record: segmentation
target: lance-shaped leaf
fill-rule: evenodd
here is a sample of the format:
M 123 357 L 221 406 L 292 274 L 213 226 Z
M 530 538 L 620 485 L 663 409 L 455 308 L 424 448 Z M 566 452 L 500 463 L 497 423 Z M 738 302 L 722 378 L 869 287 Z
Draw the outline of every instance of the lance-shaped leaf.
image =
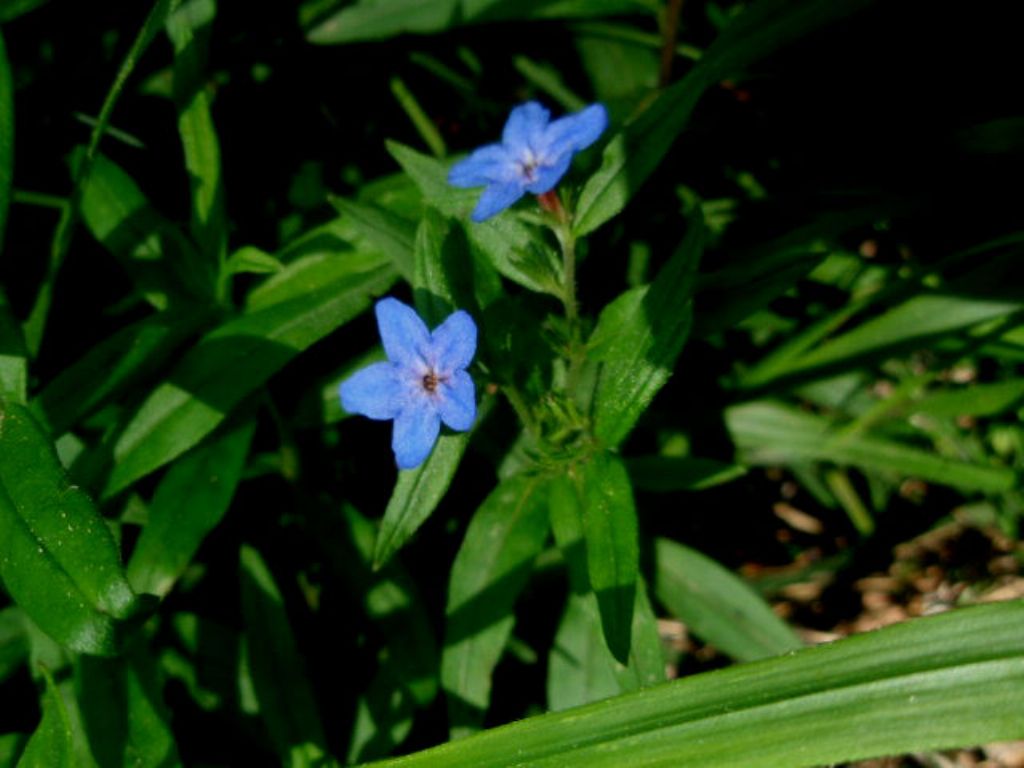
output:
M 21 768 L 77 768 L 79 764 L 72 721 L 61 692 L 48 669 L 42 666 L 42 673 L 45 683 L 42 701 L 42 719 L 27 744 L 17 764 Z
M 165 596 L 184 571 L 205 537 L 220 521 L 228 509 L 241 476 L 255 427 L 253 419 L 244 419 L 210 441 L 196 448 L 174 463 L 161 480 L 149 509 L 149 517 L 128 563 L 127 575 L 135 591 Z
M 729 407 L 725 412 L 726 424 L 745 461 L 757 464 L 798 464 L 812 460 L 829 461 L 887 474 L 915 477 L 966 490 L 997 492 L 1009 490 L 1016 484 L 1016 475 L 1010 468 L 949 458 L 878 435 L 844 431 L 829 419 L 780 403 L 769 401 L 757 401 Z
M 80 652 L 105 655 L 114 653 L 117 647 L 116 620 L 127 618 L 136 607 L 136 600 L 123 571 L 117 546 L 106 524 L 85 492 L 69 485 L 50 440 L 23 406 L 0 402 L 0 541 L 4 542 L 0 560 L 0 575 L 10 595 L 43 631 L 67 647 Z
M 211 101 L 205 78 L 205 61 L 210 29 L 216 10 L 215 0 L 202 0 L 182 4 L 168 15 L 166 28 L 174 48 L 173 95 L 179 115 L 178 125 L 184 151 L 185 166 L 190 183 L 192 199 L 191 232 L 209 263 L 219 266 L 226 260 L 227 242 L 227 225 L 221 167 L 219 143 L 211 115 Z
M 659 600 L 696 635 L 740 661 L 751 661 L 788 652 L 802 647 L 802 643 L 790 627 L 772 612 L 763 599 L 738 577 L 713 560 L 692 549 L 666 539 L 658 539 L 656 545 L 656 594 Z
M 682 765 L 714 766 L 718 768 L 806 768 L 884 755 L 958 747 L 1024 737 L 1024 603 L 1018 602 L 957 610 L 778 657 L 704 674 L 583 707 L 527 719 L 419 753 L 375 764 L 375 768 L 467 768 L 529 765 L 534 768 L 584 764 L 590 768 L 665 768 Z
M 139 478 L 173 460 L 204 438 L 246 397 L 295 356 L 369 308 L 373 297 L 383 292 L 395 280 L 395 272 L 389 267 L 347 275 L 311 293 L 243 314 L 210 333 L 186 354 L 168 378 L 147 397 L 114 446 L 114 465 L 105 492 L 108 496 L 121 490 Z
M 492 673 L 503 653 L 514 623 L 513 606 L 529 576 L 547 537 L 549 525 L 545 484 L 541 477 L 517 475 L 499 484 L 475 513 L 451 570 L 446 613 L 445 647 L 442 655 L 441 681 L 448 698 L 448 707 L 452 737 L 459 738 L 479 728 L 490 702 Z
M 697 217 L 691 219 L 685 237 L 651 285 L 630 290 L 616 299 L 603 310 L 590 340 L 590 356 L 601 363 L 593 404 L 594 431 L 597 436 L 611 446 L 617 445 L 626 437 L 657 392 L 665 383 L 686 340 L 692 321 L 692 297 L 696 272 L 703 245 L 703 222 Z
M 619 458 L 607 453 L 598 453 L 573 468 L 581 511 L 586 554 L 587 573 L 590 586 L 596 596 L 605 638 L 612 655 L 622 664 L 628 664 L 631 649 L 633 616 L 639 567 L 639 549 L 637 516 L 630 483 L 625 467 Z

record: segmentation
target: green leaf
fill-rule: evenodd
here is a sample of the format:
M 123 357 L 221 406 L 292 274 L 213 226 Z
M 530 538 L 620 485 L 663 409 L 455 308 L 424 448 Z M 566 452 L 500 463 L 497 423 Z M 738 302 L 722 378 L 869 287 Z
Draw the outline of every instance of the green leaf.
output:
M 207 534 L 220 522 L 229 507 L 242 474 L 255 427 L 254 420 L 245 419 L 194 449 L 172 465 L 159 484 L 149 509 L 149 516 L 127 566 L 127 576 L 136 592 L 165 596 L 184 571 Z
M 279 272 L 273 275 L 249 292 L 246 301 L 246 309 L 251 312 L 267 308 L 286 301 L 295 300 L 327 288 L 335 283 L 360 274 L 376 271 L 388 271 L 388 259 L 380 252 L 361 250 L 339 250 L 341 243 L 330 242 L 321 247 L 311 247 Z
M 985 417 L 998 415 L 1018 405 L 1024 397 L 1024 379 L 1019 378 L 1000 382 L 988 383 L 975 383 L 959 389 L 940 390 L 928 393 L 908 406 L 908 410 L 937 417 L 955 418 L 961 416 Z
M 531 290 L 560 297 L 562 280 L 561 263 L 552 250 L 542 239 L 536 228 L 528 226 L 509 214 L 503 214 L 484 222 L 469 226 L 467 233 L 471 243 L 483 253 L 497 271 L 507 278 Z M 456 189 L 447 183 L 447 164 L 420 153 L 396 142 L 387 142 L 388 150 L 420 189 L 425 202 L 448 216 L 464 220 L 474 206 L 481 191 Z
M 779 657 L 694 676 L 649 690 L 562 712 L 534 717 L 408 756 L 378 763 L 374 768 L 474 768 L 525 765 L 537 768 L 569 765 L 644 768 L 690 765 L 720 768 L 805 768 L 885 755 L 950 748 L 1024 737 L 1024 603 L 1015 602 L 958 610 L 905 623 Z
M 492 303 L 501 293 L 500 279 L 491 265 L 475 257 L 461 224 L 445 218 L 434 209 L 428 207 L 417 231 L 414 252 L 415 263 L 413 285 L 417 309 L 430 326 L 435 326 L 444 321 L 450 313 L 458 309 L 467 310 L 480 323 L 483 308 Z
M 441 662 L 441 683 L 447 695 L 451 736 L 458 739 L 480 728 L 490 703 L 492 674 L 503 653 L 515 622 L 514 604 L 532 572 L 534 562 L 544 546 L 549 527 L 546 491 L 541 477 L 517 475 L 502 482 L 493 490 L 473 516 L 451 570 L 446 611 L 445 645 Z
M 775 615 L 763 599 L 739 578 L 713 560 L 690 548 L 666 539 L 657 539 L 656 544 L 656 574 L 655 587 L 657 598 L 677 618 L 683 621 L 692 632 L 739 661 L 750 661 L 782 654 L 802 647 L 802 642 L 788 625 Z
M 743 454 L 744 461 L 755 464 L 804 463 L 809 460 L 831 461 L 843 465 L 853 465 L 869 470 L 919 478 L 969 491 L 1001 492 L 1012 488 L 1016 481 L 1015 473 L 1008 468 L 978 464 L 967 461 L 947 458 L 879 436 L 857 432 L 844 433 L 831 420 L 782 404 L 769 401 L 757 401 L 731 407 L 725 411 L 725 421 L 734 441 Z
M 661 163 L 668 151 L 682 133 L 697 102 L 708 88 L 790 42 L 801 39 L 816 28 L 851 13 L 873 0 L 815 0 L 796 4 L 788 0 L 759 0 L 748 6 L 704 54 L 694 68 L 679 82 L 663 90 L 649 106 L 610 140 L 604 150 L 601 168 L 588 180 L 581 193 L 573 228 L 578 237 L 591 232 L 620 212 L 648 177 Z
M 96 155 L 89 178 L 83 183 L 80 204 L 83 221 L 89 230 L 115 257 L 143 295 L 156 309 L 165 309 L 170 302 L 189 296 L 205 300 L 212 298 L 213 272 L 208 264 L 201 264 L 191 245 L 176 227 L 154 210 L 139 188 L 126 172 L 103 155 Z M 76 168 L 85 161 L 79 154 Z
M 577 480 L 579 472 L 573 470 L 566 474 L 557 475 L 550 480 L 549 501 L 552 530 L 567 566 L 572 593 L 559 631 L 564 645 L 564 653 L 560 654 L 553 648 L 548 677 L 548 691 L 562 707 L 590 702 L 585 696 L 615 693 L 634 690 L 664 681 L 665 669 L 657 623 L 652 611 L 643 579 L 637 575 L 628 663 L 624 665 L 613 656 L 605 639 L 601 614 L 588 571 L 588 551 Z M 617 683 L 616 689 L 608 693 L 605 682 L 609 670 Z M 590 623 L 585 635 L 584 619 Z
M 774 372 L 776 376 L 802 374 L 813 371 L 834 373 L 872 360 L 877 361 L 901 351 L 927 345 L 939 337 L 963 331 L 984 322 L 1004 317 L 1024 309 L 1024 301 L 941 294 L 927 294 L 913 296 L 879 316 L 867 320 L 848 332 L 816 346 L 805 354 L 798 357 L 785 368 Z
M 10 66 L 6 51 L 3 35 L 0 33 L 0 252 L 2 252 L 8 212 L 11 199 L 13 172 L 14 118 L 13 95 L 13 85 Z M 4 13 L 0 10 L 0 21 Z
M 136 608 L 136 599 L 122 570 L 118 548 L 105 523 L 86 494 L 68 484 L 49 438 L 22 406 L 0 402 L 0 539 L 5 545 L 0 560 L 0 575 L 11 597 L 42 630 L 66 647 L 84 653 L 107 655 L 117 651 L 116 620 L 129 617 Z
M 34 414 L 48 424 L 52 434 L 62 434 L 107 403 L 115 401 L 158 370 L 184 341 L 195 333 L 212 318 L 214 312 L 195 306 L 182 306 L 152 315 L 120 329 L 95 346 L 80 359 L 57 375 L 30 404 Z
M 603 363 L 599 372 L 593 404 L 594 433 L 609 446 L 618 445 L 628 434 L 660 388 L 666 383 L 687 337 L 692 321 L 692 296 L 695 276 L 703 245 L 703 222 L 698 218 L 691 218 L 686 236 L 650 286 L 631 289 L 604 308 L 589 342 L 589 357 Z
M 194 239 L 209 262 L 220 267 L 227 257 L 227 222 L 221 173 L 220 149 L 210 109 L 211 102 L 204 71 L 210 30 L 216 11 L 216 0 L 193 0 L 183 4 L 168 15 L 166 27 L 175 52 L 173 71 L 173 94 L 178 113 L 178 126 L 184 151 L 185 166 L 190 184 L 192 199 L 190 230 Z
M 76 661 L 76 684 L 78 705 L 91 752 L 98 765 L 104 768 L 162 768 L 178 764 L 176 745 L 169 724 L 169 713 L 163 703 L 160 681 L 154 659 L 145 646 L 137 645 L 125 659 L 112 660 L 83 656 Z
M 14 317 L 4 289 L 0 285 L 0 398 L 24 404 L 27 393 L 28 372 L 27 353 L 19 324 Z
M 703 490 L 733 480 L 746 474 L 746 468 L 739 465 L 698 457 L 641 456 L 625 460 L 633 486 L 640 490 L 656 492 L 691 491 Z
M 559 711 L 612 697 L 622 692 L 612 664 L 610 655 L 600 629 L 600 619 L 593 595 L 571 593 L 559 624 L 549 656 L 546 691 L 548 710 Z
M 413 253 L 416 231 L 415 225 L 405 219 L 383 208 L 367 204 L 331 196 L 329 200 L 339 213 L 348 218 L 370 244 L 389 257 L 397 270 L 407 279 L 411 279 L 413 272 Z
M 241 314 L 207 335 L 185 355 L 166 381 L 158 386 L 144 402 L 113 447 L 115 463 L 104 492 L 108 497 L 182 454 L 209 434 L 246 397 L 297 355 L 369 308 L 373 297 L 387 289 L 396 278 L 390 267 L 350 274 L 307 295 Z
M 384 514 L 378 535 L 373 559 L 375 568 L 380 568 L 406 543 L 426 520 L 438 505 L 449 487 L 467 446 L 469 433 L 448 433 L 440 436 L 430 456 L 417 468 L 399 471 L 395 487 Z
M 611 454 L 599 453 L 575 467 L 586 550 L 587 570 L 590 585 L 597 598 L 605 638 L 612 655 L 623 664 L 628 664 L 631 646 L 634 603 L 639 566 L 639 551 L 637 517 L 628 475 L 621 460 Z
M 283 270 L 284 266 L 277 258 L 253 246 L 244 246 L 236 251 L 228 258 L 224 268 L 226 274 L 273 274 Z
M 596 599 L 593 593 L 571 593 L 550 653 L 547 681 L 548 707 L 554 711 L 585 704 L 622 693 L 648 687 L 665 681 L 665 664 L 657 623 L 642 579 L 639 579 L 633 615 L 632 637 L 629 664 L 625 667 L 612 656 L 604 639 Z
M 242 610 L 246 625 L 251 673 L 261 715 L 271 739 L 285 764 L 296 767 L 322 765 L 326 757 L 325 740 L 316 705 L 301 658 L 290 629 L 291 625 L 281 595 L 270 572 L 257 551 L 244 545 L 241 551 Z
M 318 15 L 316 3 L 307 3 L 299 15 L 308 24 L 307 39 L 315 44 L 335 44 L 384 39 L 405 33 L 429 34 L 464 24 L 499 21 L 603 16 L 649 10 L 649 5 L 635 0 L 542 0 L 526 3 L 515 0 L 436 0 L 428 4 L 420 0 L 361 0 L 325 17 Z
M 80 763 L 76 758 L 75 739 L 69 714 L 61 693 L 48 669 L 41 667 L 41 671 L 45 681 L 45 690 L 42 697 L 42 719 L 26 746 L 17 764 L 19 768 L 78 768 Z
M 0 682 L 4 681 L 9 675 L 25 663 L 28 653 L 28 643 L 22 611 L 16 607 L 8 607 L 0 610 Z

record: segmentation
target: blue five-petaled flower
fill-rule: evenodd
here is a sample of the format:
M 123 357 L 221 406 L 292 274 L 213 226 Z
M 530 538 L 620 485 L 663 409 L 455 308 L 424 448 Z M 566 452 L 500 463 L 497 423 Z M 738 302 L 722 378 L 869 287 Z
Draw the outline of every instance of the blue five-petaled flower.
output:
M 370 365 L 345 380 L 340 387 L 341 404 L 347 411 L 380 420 L 394 420 L 392 445 L 399 468 L 408 469 L 416 467 L 428 457 L 438 436 L 441 422 L 453 430 L 464 431 L 470 429 L 476 417 L 475 384 L 466 370 L 476 352 L 477 328 L 471 316 L 465 311 L 456 311 L 431 332 L 412 308 L 393 298 L 385 298 L 376 304 L 375 310 L 383 346 L 388 360 Z
M 513 109 L 504 127 L 501 143 L 487 145 L 476 150 L 467 158 L 457 163 L 450 169 L 448 180 L 453 186 L 467 188 L 486 186 L 471 216 L 474 221 L 481 222 L 514 204 L 527 192 L 540 195 L 552 190 L 566 172 L 574 154 L 592 144 L 606 128 L 608 120 L 605 108 L 600 104 L 594 104 L 578 112 L 551 122 L 549 111 L 536 102 L 527 102 Z

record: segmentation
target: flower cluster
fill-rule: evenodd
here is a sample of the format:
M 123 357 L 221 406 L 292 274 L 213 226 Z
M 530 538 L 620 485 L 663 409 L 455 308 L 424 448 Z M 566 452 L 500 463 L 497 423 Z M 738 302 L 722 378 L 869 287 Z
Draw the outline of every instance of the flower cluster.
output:
M 415 468 L 427 458 L 438 436 L 441 422 L 453 430 L 467 431 L 476 418 L 475 386 L 466 369 L 474 356 L 477 342 L 477 328 L 471 316 L 464 311 L 456 311 L 431 333 L 412 308 L 393 298 L 386 298 L 377 303 L 375 309 L 381 339 L 388 361 L 369 365 L 344 381 L 340 387 L 341 403 L 347 411 L 380 420 L 394 420 L 392 444 L 398 466 L 403 469 Z
M 512 205 L 527 193 L 541 195 L 552 190 L 566 172 L 575 153 L 591 145 L 606 128 L 608 120 L 605 108 L 600 104 L 594 104 L 574 114 L 550 122 L 550 112 L 537 102 L 527 102 L 513 109 L 504 127 L 501 143 L 483 146 L 451 168 L 448 179 L 453 186 L 467 188 L 485 186 L 484 190 L 470 218 L 477 222 L 482 222 Z

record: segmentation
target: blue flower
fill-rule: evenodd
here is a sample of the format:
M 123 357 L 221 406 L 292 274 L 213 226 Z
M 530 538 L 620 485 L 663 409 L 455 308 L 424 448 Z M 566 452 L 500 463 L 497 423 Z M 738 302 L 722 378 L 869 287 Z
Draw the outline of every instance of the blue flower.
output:
M 448 179 L 453 186 L 465 188 L 486 186 L 470 218 L 477 222 L 486 220 L 513 204 L 528 192 L 541 195 L 553 189 L 567 170 L 574 154 L 595 142 L 607 126 L 607 112 L 601 104 L 594 104 L 576 113 L 550 122 L 550 112 L 537 102 L 528 102 L 513 109 L 504 127 L 501 143 L 483 146 L 451 168 Z
M 442 420 L 452 430 L 467 431 L 476 418 L 475 384 L 465 369 L 474 357 L 477 341 L 477 328 L 471 316 L 465 311 L 456 311 L 431 333 L 412 308 L 393 298 L 385 298 L 377 303 L 375 309 L 380 334 L 388 361 L 373 364 L 355 373 L 340 385 L 340 396 L 343 407 L 348 411 L 379 420 L 394 420 L 392 444 L 398 466 L 403 469 L 415 468 L 427 458 L 438 436 Z

